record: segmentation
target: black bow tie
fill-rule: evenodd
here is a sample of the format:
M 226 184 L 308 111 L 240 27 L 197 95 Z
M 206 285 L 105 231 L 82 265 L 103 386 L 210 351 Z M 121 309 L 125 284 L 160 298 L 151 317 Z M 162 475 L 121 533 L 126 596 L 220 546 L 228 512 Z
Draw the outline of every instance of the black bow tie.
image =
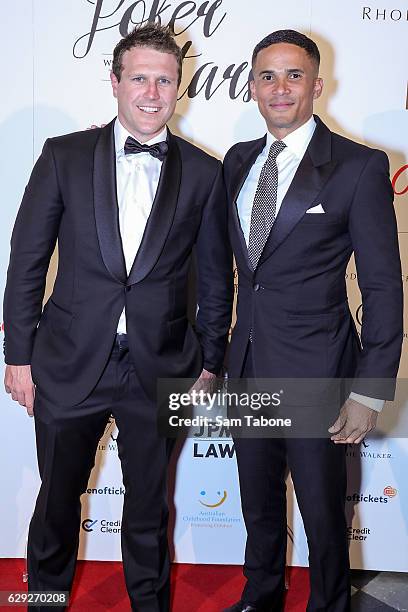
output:
M 163 161 L 168 151 L 168 145 L 166 141 L 162 141 L 151 145 L 142 144 L 133 138 L 129 136 L 125 142 L 124 149 L 125 155 L 131 154 L 135 154 L 139 153 L 144 152 L 148 153 L 161 161 Z

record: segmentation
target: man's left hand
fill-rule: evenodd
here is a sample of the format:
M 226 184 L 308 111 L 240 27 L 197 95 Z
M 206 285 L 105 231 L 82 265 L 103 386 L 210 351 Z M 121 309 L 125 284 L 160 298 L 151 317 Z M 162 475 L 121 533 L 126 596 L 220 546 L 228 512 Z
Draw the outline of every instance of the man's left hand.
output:
M 338 417 L 334 424 L 330 427 L 328 431 L 333 434 L 330 440 L 340 444 L 358 444 L 363 440 L 366 435 L 376 427 L 378 412 L 354 400 L 347 399 L 341 409 Z
M 199 377 L 191 388 L 189 393 L 193 390 L 197 392 L 203 391 L 207 393 L 213 392 L 215 382 L 217 377 L 216 374 L 210 372 L 205 369 L 203 369 Z

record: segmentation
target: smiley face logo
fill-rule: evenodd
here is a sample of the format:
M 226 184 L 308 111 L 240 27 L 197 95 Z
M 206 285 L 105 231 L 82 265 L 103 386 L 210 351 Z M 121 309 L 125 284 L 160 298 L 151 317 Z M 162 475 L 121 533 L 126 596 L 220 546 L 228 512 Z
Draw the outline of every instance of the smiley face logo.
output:
M 221 491 L 217 491 L 218 501 L 215 503 L 207 503 L 199 499 L 199 503 L 206 507 L 211 508 L 215 508 L 220 506 L 224 503 L 227 498 L 227 492 L 225 489 L 222 494 Z M 206 490 L 201 490 L 200 494 L 204 499 L 206 495 Z

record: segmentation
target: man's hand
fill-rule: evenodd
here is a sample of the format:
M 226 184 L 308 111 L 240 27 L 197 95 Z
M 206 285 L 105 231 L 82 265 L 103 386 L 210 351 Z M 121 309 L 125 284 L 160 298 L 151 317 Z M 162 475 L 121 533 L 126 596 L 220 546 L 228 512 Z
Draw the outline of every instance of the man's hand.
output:
M 32 380 L 31 373 L 31 365 L 7 365 L 6 367 L 4 383 L 6 392 L 11 394 L 12 399 L 19 402 L 19 404 L 26 407 L 29 416 L 33 416 L 33 411 L 35 391 L 35 387 Z
M 210 393 L 213 392 L 214 384 L 217 378 L 216 374 L 211 373 L 205 369 L 203 369 L 199 377 L 191 388 L 189 392 L 190 394 L 194 389 L 198 394 L 201 390 L 206 393 Z
M 106 126 L 106 123 L 105 125 L 104 123 L 99 126 L 95 124 L 93 124 L 89 127 L 85 129 L 89 130 L 92 129 L 102 128 Z
M 338 418 L 328 431 L 333 434 L 330 439 L 336 443 L 345 444 L 357 444 L 361 442 L 367 434 L 376 427 L 378 412 L 354 400 L 347 399 L 340 411 Z

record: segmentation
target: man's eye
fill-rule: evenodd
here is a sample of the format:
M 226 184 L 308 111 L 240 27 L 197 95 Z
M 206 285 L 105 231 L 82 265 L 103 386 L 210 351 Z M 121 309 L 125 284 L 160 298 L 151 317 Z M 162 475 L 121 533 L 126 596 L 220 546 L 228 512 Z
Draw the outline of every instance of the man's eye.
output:
M 134 76 L 136 77 L 132 77 L 132 81 L 141 82 L 145 81 L 143 76 Z
M 267 81 L 271 81 L 273 78 L 273 76 L 271 75 L 263 75 L 262 79 Z
M 288 76 L 292 79 L 298 79 L 302 77 L 301 73 L 292 73 Z
M 164 78 L 159 79 L 159 83 L 164 84 L 169 84 L 170 82 L 170 80 L 166 78 L 162 77 Z

